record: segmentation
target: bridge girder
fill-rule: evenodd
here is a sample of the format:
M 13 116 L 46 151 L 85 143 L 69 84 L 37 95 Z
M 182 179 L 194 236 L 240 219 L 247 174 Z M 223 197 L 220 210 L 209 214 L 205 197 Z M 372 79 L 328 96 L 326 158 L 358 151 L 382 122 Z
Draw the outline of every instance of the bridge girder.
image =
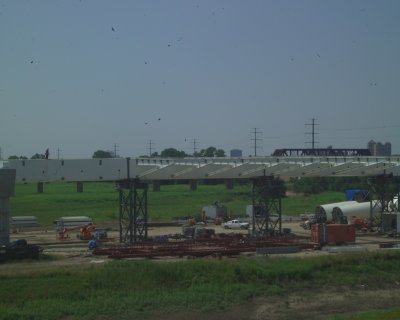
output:
M 142 181 L 165 180 L 191 180 L 214 179 L 250 179 L 270 175 L 284 177 L 331 176 L 373 176 L 385 173 L 396 176 L 400 175 L 400 157 L 313 157 L 270 157 L 248 158 L 185 158 L 181 159 L 145 158 L 131 158 L 68 160 L 10 160 L 3 163 L 4 167 L 16 169 L 16 182 L 54 182 L 117 181 L 132 177 Z

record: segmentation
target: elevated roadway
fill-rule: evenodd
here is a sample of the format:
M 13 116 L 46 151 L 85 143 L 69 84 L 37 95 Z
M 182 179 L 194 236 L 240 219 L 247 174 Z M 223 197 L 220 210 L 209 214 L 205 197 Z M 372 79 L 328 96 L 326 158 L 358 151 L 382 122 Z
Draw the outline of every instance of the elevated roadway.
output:
M 129 179 L 138 179 L 142 181 L 173 180 L 233 179 L 250 179 L 264 176 L 287 177 L 301 177 L 336 176 L 340 177 L 353 176 L 372 176 L 384 174 L 400 175 L 400 157 L 370 157 L 269 157 L 247 158 L 123 158 L 100 159 L 32 160 L 11 160 L 3 162 L 3 168 L 11 168 L 16 170 L 16 182 L 60 182 L 119 181 Z

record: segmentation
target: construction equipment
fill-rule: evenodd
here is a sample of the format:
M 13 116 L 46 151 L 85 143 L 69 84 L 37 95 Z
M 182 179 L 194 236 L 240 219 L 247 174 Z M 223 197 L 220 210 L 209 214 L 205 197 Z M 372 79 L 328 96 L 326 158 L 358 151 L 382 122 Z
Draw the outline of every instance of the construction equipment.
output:
M 89 240 L 93 238 L 92 234 L 95 230 L 95 226 L 94 225 L 90 223 L 89 225 L 83 226 L 79 229 L 80 233 L 79 238 L 82 240 Z
M 57 231 L 57 238 L 60 240 L 64 240 L 69 239 L 69 232 L 80 229 L 79 230 L 79 234 L 76 236 L 81 240 L 90 240 L 96 238 L 93 234 L 94 233 L 96 229 L 94 224 L 90 223 L 89 224 L 82 226 L 75 227 L 69 228 L 63 228 Z M 104 231 L 102 231 L 102 235 L 101 238 L 104 238 Z
M 183 237 L 187 238 L 198 239 L 209 239 L 215 237 L 215 230 L 210 228 L 205 228 L 204 225 L 198 224 L 196 225 L 186 225 L 182 226 L 182 233 Z
M 38 259 L 41 251 L 40 247 L 36 245 L 29 245 L 25 239 L 21 239 L 12 242 L 7 245 L 0 245 L 0 261 L 14 260 L 27 259 Z
M 364 218 L 357 216 L 353 216 L 351 219 L 351 224 L 355 224 L 354 225 L 356 229 L 357 230 L 362 231 L 366 231 L 370 228 L 369 227 Z

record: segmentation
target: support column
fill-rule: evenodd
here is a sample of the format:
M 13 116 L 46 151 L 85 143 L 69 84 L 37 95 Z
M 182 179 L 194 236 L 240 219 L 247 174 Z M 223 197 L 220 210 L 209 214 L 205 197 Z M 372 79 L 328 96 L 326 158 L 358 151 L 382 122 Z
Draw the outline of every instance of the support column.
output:
M 232 190 L 234 187 L 234 180 L 232 179 L 226 179 L 225 181 L 225 185 L 227 190 Z
M 0 245 L 7 245 L 9 244 L 10 236 L 10 220 L 9 222 L 10 213 L 9 198 L 0 198 Z
M 159 192 L 160 190 L 161 185 L 161 181 L 158 180 L 154 180 L 152 183 L 154 193 L 155 192 Z
M 77 193 L 82 193 L 83 191 L 83 182 L 79 181 L 78 181 L 76 186 L 77 188 Z
M 44 183 L 42 182 L 38 182 L 37 185 L 37 193 L 43 193 L 44 191 Z
M 0 245 L 8 245 L 10 238 L 10 220 L 9 222 L 10 215 L 10 211 L 9 198 L 14 195 L 15 191 L 15 185 L 16 169 L 0 169 Z
M 120 242 L 130 243 L 146 241 L 148 234 L 148 213 L 147 198 L 148 184 L 140 182 L 137 180 L 130 180 L 122 182 L 118 183 L 119 199 Z
M 189 184 L 190 186 L 190 190 L 192 191 L 196 191 L 197 189 L 197 180 L 190 180 Z
M 266 176 L 254 179 L 253 180 L 252 200 L 253 204 L 253 214 L 252 219 L 253 235 L 262 237 L 281 234 L 282 230 L 282 212 L 281 199 L 284 193 L 283 181 L 270 176 Z

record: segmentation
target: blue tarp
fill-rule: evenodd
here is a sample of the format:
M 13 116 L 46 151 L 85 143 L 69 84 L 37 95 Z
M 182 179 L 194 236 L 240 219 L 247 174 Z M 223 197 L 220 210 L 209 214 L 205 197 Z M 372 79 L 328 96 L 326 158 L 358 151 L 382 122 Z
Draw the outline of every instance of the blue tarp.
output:
M 367 190 L 357 189 L 349 189 L 345 192 L 346 194 L 346 201 L 355 201 L 357 197 L 361 197 L 363 199 L 367 198 L 368 192 Z

